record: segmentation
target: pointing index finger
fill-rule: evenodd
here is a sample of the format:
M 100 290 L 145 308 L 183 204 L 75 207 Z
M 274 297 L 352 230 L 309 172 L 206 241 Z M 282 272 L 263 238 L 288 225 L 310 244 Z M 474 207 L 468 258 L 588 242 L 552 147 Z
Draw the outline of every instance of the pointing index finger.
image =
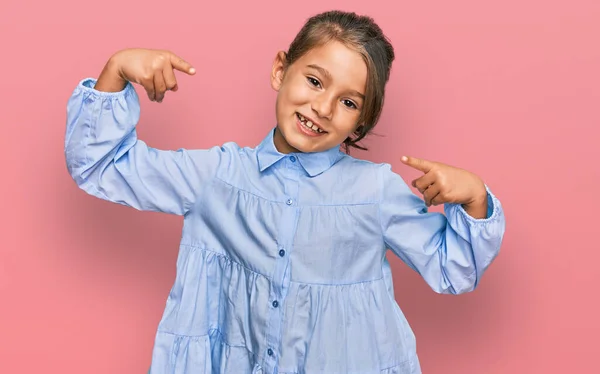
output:
M 172 65 L 174 69 L 181 71 L 187 74 L 191 75 L 195 74 L 195 70 L 191 65 L 183 59 L 178 56 L 171 54 L 170 58 L 171 62 L 171 66 Z
M 402 158 L 402 162 L 409 166 L 421 171 L 425 173 L 429 172 L 432 168 L 433 167 L 433 163 L 429 161 L 418 158 L 412 157 L 403 156 Z

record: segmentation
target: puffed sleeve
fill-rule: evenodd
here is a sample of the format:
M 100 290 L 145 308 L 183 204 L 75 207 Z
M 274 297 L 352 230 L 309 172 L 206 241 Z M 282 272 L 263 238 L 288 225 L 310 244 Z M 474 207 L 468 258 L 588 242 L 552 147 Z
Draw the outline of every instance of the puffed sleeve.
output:
M 388 164 L 382 164 L 380 168 L 380 218 L 384 241 L 387 247 L 415 271 L 419 273 L 435 292 L 449 294 L 459 294 L 474 290 L 488 267 L 499 253 L 505 229 L 505 219 L 501 203 L 486 185 L 488 200 L 488 213 L 486 218 L 476 219 L 466 213 L 461 204 L 444 204 L 445 214 L 434 212 L 428 212 L 424 201 L 412 192 L 403 179 L 397 174 L 393 172 Z
M 83 80 L 77 85 L 67 103 L 67 118 L 64 150 L 68 171 L 78 186 L 89 194 L 102 199 L 132 207 L 139 210 L 157 211 L 174 214 L 183 215 L 190 209 L 201 190 L 215 174 L 218 167 L 228 167 L 229 158 L 224 147 L 214 147 L 204 150 L 190 150 L 180 149 L 175 151 L 154 149 L 136 137 L 136 128 L 140 115 L 140 106 L 137 94 L 130 82 L 121 92 L 103 92 L 93 89 L 97 80 L 89 78 Z M 165 124 L 165 131 L 169 131 L 170 124 Z

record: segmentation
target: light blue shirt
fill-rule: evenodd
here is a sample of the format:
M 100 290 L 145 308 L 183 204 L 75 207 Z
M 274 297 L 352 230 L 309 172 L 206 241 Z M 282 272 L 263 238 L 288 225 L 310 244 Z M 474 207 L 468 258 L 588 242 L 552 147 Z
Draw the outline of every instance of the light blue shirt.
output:
M 472 219 L 460 205 L 445 204 L 445 214 L 428 212 L 426 205 L 387 164 L 378 164 L 350 157 L 337 147 L 318 153 L 279 154 L 274 145 L 272 129 L 255 149 L 230 143 L 204 150 L 155 150 L 135 136 L 140 113 L 139 99 L 131 83 L 122 92 L 108 93 L 94 90 L 95 79 L 83 79 L 75 89 L 68 103 L 65 152 L 68 169 L 79 188 L 96 197 L 142 210 L 166 212 L 185 217 L 177 264 L 177 274 L 156 334 L 150 372 L 154 374 L 244 373 L 313 374 L 321 373 L 400 374 L 421 372 L 413 333 L 394 297 L 392 277 L 385 255 L 388 248 L 421 275 L 434 292 L 458 294 L 473 290 L 499 251 L 506 224 L 500 203 L 488 188 L 488 218 Z

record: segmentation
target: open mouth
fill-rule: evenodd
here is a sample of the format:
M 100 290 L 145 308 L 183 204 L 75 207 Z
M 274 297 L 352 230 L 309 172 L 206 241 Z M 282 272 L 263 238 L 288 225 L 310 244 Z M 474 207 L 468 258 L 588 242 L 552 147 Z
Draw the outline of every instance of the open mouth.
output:
M 326 132 L 310 120 L 306 118 L 299 113 L 296 113 L 296 115 L 302 125 L 306 130 L 314 132 L 316 134 L 321 134 L 326 133 Z

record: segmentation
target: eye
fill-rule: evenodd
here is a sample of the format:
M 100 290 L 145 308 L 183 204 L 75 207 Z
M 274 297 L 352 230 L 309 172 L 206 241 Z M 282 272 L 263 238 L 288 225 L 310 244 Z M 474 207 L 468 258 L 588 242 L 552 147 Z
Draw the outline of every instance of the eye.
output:
M 307 77 L 307 79 L 311 85 L 316 86 L 314 87 L 319 87 L 321 86 L 320 82 L 316 79 L 312 77 Z
M 358 108 L 356 104 L 352 101 L 347 99 L 343 100 L 342 99 L 343 104 L 349 108 L 356 109 Z

